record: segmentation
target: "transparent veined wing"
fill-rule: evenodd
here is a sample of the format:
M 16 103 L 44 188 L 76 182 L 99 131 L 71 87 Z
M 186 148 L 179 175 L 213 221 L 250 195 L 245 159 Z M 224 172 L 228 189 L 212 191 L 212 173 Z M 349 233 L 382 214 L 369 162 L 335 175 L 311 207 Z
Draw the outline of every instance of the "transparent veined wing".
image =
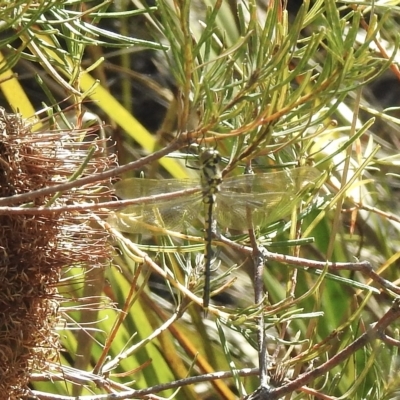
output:
M 238 230 L 248 230 L 252 225 L 256 228 L 264 226 L 288 215 L 301 198 L 302 189 L 319 178 L 320 172 L 314 167 L 300 167 L 291 170 L 257 174 L 252 175 L 248 174 L 223 179 L 216 197 L 216 202 L 214 206 L 214 215 L 220 227 Z M 120 181 L 114 185 L 117 196 L 123 199 L 144 199 L 138 204 L 128 206 L 111 214 L 108 221 L 112 226 L 124 232 L 133 233 L 143 233 L 152 231 L 156 234 L 161 233 L 163 228 L 178 231 L 189 224 L 203 212 L 204 208 L 201 204 L 203 194 L 201 185 L 199 181 L 190 179 L 166 179 L 162 180 L 152 179 L 131 178 Z M 158 195 L 163 195 L 162 200 Z
M 220 190 L 217 195 L 216 203 L 214 213 L 218 222 L 221 227 L 239 230 L 244 230 L 248 229 L 252 226 L 255 228 L 263 227 L 290 214 L 296 204 L 300 201 L 303 188 L 309 184 L 315 182 L 321 175 L 319 171 L 313 167 L 300 167 L 291 170 L 265 173 L 252 175 L 248 174 L 224 179 L 221 184 Z
M 132 233 L 147 233 L 162 234 L 164 229 L 180 231 L 202 212 L 201 202 L 202 198 L 201 186 L 197 180 L 186 179 L 151 179 L 131 178 L 120 181 L 114 185 L 116 195 L 122 199 L 138 199 L 140 203 L 122 208 L 122 210 L 111 213 L 108 219 L 108 223 L 115 228 L 123 232 Z M 162 199 L 157 195 L 163 195 Z M 172 196 L 163 196 L 168 194 Z

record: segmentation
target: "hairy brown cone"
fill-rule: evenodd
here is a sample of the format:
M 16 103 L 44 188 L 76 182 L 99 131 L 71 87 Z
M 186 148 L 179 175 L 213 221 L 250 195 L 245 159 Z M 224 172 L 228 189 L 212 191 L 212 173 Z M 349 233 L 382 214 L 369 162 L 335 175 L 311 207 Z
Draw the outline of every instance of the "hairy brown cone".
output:
M 82 266 L 89 264 L 91 268 L 100 267 L 109 255 L 105 234 L 88 223 L 91 215 L 89 211 L 71 212 L 63 211 L 60 206 L 79 203 L 84 201 L 99 202 L 108 195 L 107 182 L 97 183 L 56 195 L 36 197 L 31 203 L 23 205 L 28 208 L 26 213 L 13 214 L 5 207 L 0 209 L 0 389 L 2 398 L 19 399 L 28 395 L 27 385 L 32 372 L 47 371 L 50 362 L 58 360 L 59 342 L 55 329 L 61 318 L 58 312 L 60 302 L 65 298 L 65 294 L 59 295 L 57 288 L 63 268 L 78 264 Z M 19 194 L 28 193 L 66 181 L 86 162 L 81 176 L 103 171 L 113 162 L 105 154 L 103 141 L 96 136 L 82 131 L 51 131 L 40 133 L 31 133 L 31 126 L 17 114 L 8 114 L 0 107 L 0 197 L 11 197 Z M 44 206 L 43 213 L 31 215 L 29 207 Z M 51 206 L 58 206 L 57 211 L 51 211 Z M 88 161 L 89 148 L 93 153 Z M 12 207 L 23 206 L 14 203 Z M 80 140 L 85 134 L 85 142 Z

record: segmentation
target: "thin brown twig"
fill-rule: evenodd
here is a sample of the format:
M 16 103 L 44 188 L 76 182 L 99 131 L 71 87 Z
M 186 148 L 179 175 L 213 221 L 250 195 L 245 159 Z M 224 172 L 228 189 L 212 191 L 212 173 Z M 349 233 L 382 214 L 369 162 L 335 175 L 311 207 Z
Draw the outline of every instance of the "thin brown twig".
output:
M 98 203 L 83 203 L 68 205 L 45 207 L 47 206 L 35 207 L 22 207 L 0 206 L 0 215 L 40 215 L 49 213 L 86 210 L 109 209 L 122 208 L 130 205 L 143 204 L 150 202 L 168 200 L 177 197 L 184 197 L 200 190 L 196 187 L 173 192 L 132 199 L 120 200 L 116 200 Z M 199 191 L 199 200 L 202 197 Z
M 134 170 L 157 160 L 172 152 L 188 145 L 186 138 L 188 137 L 188 133 L 184 133 L 179 138 L 160 150 L 150 154 L 136 161 L 131 162 L 125 165 L 113 168 L 106 171 L 90 175 L 76 180 L 67 182 L 33 191 L 0 199 L 0 205 L 4 206 L 19 203 L 23 203 L 38 197 L 50 195 L 59 192 L 64 192 L 71 189 L 85 185 L 103 181 L 121 174 L 130 170 Z
M 334 271 L 346 270 L 355 272 L 358 271 L 363 273 L 370 278 L 376 283 L 386 289 L 400 296 L 400 288 L 382 277 L 374 271 L 369 261 L 349 262 L 336 262 L 318 261 L 271 252 L 264 248 L 265 255 L 265 259 L 279 262 L 285 264 L 292 265 L 321 270 L 327 267 L 329 270 Z M 222 236 L 218 236 L 218 242 L 219 242 L 233 248 L 246 254 L 251 255 L 253 250 L 251 247 L 245 246 L 232 241 Z
M 222 372 L 217 372 L 191 377 L 153 386 L 145 389 L 124 391 L 124 392 L 102 395 L 84 396 L 80 396 L 78 400 L 117 400 L 131 398 L 144 398 L 148 395 L 160 392 L 165 390 L 178 388 L 185 386 L 203 382 L 208 382 L 214 380 L 233 378 L 233 371 L 224 371 Z M 61 396 L 49 397 L 55 395 L 37 391 L 32 391 L 32 393 L 40 399 L 69 400 L 73 400 L 77 398 L 70 396 Z M 243 377 L 250 376 L 256 376 L 259 372 L 258 368 L 245 368 L 236 371 L 235 374 Z M 52 376 L 52 380 L 61 380 L 65 379 L 65 376 L 58 375 L 60 376 Z M 88 383 L 92 381 L 89 379 Z

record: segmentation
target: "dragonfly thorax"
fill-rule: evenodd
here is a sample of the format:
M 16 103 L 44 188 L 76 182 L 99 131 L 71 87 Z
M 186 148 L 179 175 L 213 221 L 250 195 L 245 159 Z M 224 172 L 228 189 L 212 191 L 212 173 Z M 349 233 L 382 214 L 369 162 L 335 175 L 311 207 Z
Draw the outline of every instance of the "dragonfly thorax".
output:
M 203 148 L 200 154 L 201 176 L 201 181 L 204 199 L 205 203 L 212 202 L 215 198 L 215 194 L 217 194 L 220 188 L 219 187 L 222 181 L 222 176 L 219 165 L 221 160 L 221 156 L 217 150 L 213 149 Z M 207 201 L 207 196 L 211 196 L 214 198 Z

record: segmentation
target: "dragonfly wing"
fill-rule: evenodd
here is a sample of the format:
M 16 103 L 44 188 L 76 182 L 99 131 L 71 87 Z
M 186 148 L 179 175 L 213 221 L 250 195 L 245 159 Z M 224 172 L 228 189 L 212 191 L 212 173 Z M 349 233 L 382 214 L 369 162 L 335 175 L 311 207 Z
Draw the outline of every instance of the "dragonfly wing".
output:
M 124 199 L 138 199 L 139 203 L 125 207 L 122 210 L 114 212 L 108 217 L 108 223 L 115 228 L 123 232 L 130 233 L 142 233 L 163 234 L 165 229 L 181 231 L 185 224 L 189 224 L 198 214 L 201 209 L 198 204 L 201 202 L 201 190 L 197 181 L 168 179 L 164 180 L 146 179 L 133 178 L 118 182 L 114 187 L 118 196 Z M 194 189 L 199 186 L 198 192 L 194 190 L 182 196 L 174 197 L 173 193 L 189 189 Z M 165 195 L 171 193 L 170 197 L 160 200 L 156 195 Z M 139 200 L 143 197 L 143 203 Z
M 120 231 L 128 233 L 142 233 L 165 234 L 164 230 L 182 231 L 184 226 L 186 226 L 197 217 L 200 211 L 201 195 L 199 194 L 195 195 L 193 194 L 184 199 L 175 199 L 167 200 L 157 203 L 146 203 L 142 205 L 134 205 L 128 206 L 119 211 L 114 212 L 108 217 L 108 222 L 112 226 Z
M 267 173 L 255 174 L 249 174 L 232 177 L 224 179 L 221 185 L 221 192 L 228 193 L 256 193 L 279 192 L 283 192 L 289 190 L 295 193 L 311 182 L 315 182 L 321 175 L 320 171 L 313 167 L 300 167 L 295 169 Z
M 113 185 L 115 191 L 117 196 L 123 199 L 132 199 L 176 192 L 188 189 L 197 188 L 201 191 L 199 181 L 190 179 L 154 179 L 128 178 L 120 181 Z
M 293 208 L 295 194 L 286 192 L 270 192 L 263 194 L 251 194 L 250 199 L 248 194 L 239 194 L 237 193 L 232 196 L 227 196 L 225 192 L 218 195 L 217 202 L 215 209 L 216 218 L 219 224 L 223 227 L 238 230 L 244 230 L 248 229 L 252 226 L 255 228 L 265 226 L 272 222 L 284 217 L 290 213 Z
M 293 208 L 301 199 L 301 191 L 308 184 L 315 181 L 319 178 L 320 173 L 317 169 L 310 167 L 301 167 L 292 170 L 261 174 L 251 175 L 244 175 L 227 179 L 222 183 L 220 192 L 218 193 L 215 213 L 219 224 L 223 227 L 239 230 L 245 230 L 252 226 L 256 228 L 265 226 L 290 214 Z

